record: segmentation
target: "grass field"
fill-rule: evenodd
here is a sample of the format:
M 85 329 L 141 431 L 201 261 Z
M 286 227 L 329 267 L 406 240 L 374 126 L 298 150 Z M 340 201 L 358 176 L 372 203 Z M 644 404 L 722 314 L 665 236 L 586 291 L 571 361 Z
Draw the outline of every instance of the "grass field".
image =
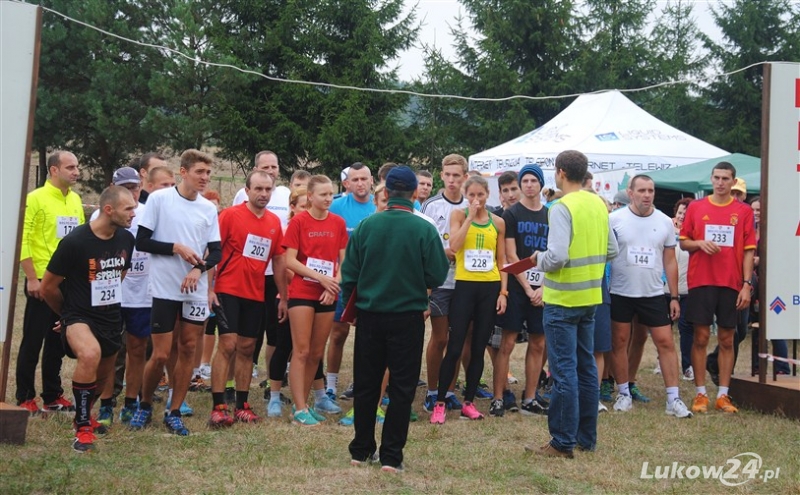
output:
M 608 413 L 600 415 L 597 453 L 576 452 L 575 460 L 537 458 L 524 453 L 524 444 L 541 445 L 549 439 L 546 418 L 510 414 L 477 422 L 461 421 L 451 412 L 445 425 L 433 428 L 421 406 L 424 389 L 419 389 L 415 407 L 421 420 L 411 425 L 406 454 L 406 473 L 391 476 L 373 467 L 351 468 L 347 446 L 352 438 L 353 428 L 337 426 L 334 418 L 317 428 L 306 429 L 289 423 L 287 419 L 269 419 L 258 425 L 237 425 L 225 431 L 210 431 L 205 424 L 211 403 L 210 394 L 190 393 L 188 400 L 197 413 L 186 422 L 192 433 L 190 437 L 169 436 L 159 422 L 144 432 L 130 432 L 116 423 L 107 437 L 98 440 L 95 454 L 79 455 L 71 450 L 71 418 L 58 414 L 30 419 L 25 446 L 0 445 L 0 494 L 79 493 L 410 493 L 800 493 L 800 425 L 797 421 L 745 411 L 733 416 L 714 413 L 682 421 L 664 415 L 664 391 L 660 375 L 654 375 L 655 351 L 648 342 L 639 377 L 640 388 L 654 399 L 650 404 L 636 404 L 631 413 Z M 760 455 L 764 461 L 755 479 L 733 488 L 711 479 L 641 479 L 643 462 L 650 464 L 646 474 L 653 475 L 656 466 L 733 466 L 728 459 L 746 451 Z M 13 402 L 13 377 L 24 299 L 18 298 L 8 398 Z M 348 382 L 352 359 L 352 339 L 347 346 L 340 382 Z M 512 370 L 518 377 L 522 376 L 524 349 L 519 345 L 512 358 Z M 266 415 L 256 379 L 250 396 L 260 415 Z M 743 347 L 737 372 L 745 373 L 750 340 Z M 694 391 L 689 382 L 681 381 L 681 396 L 688 404 Z M 68 391 L 74 362 L 66 359 L 63 376 Z M 767 470 L 780 469 L 778 478 L 765 482 L 758 478 Z M 478 407 L 486 414 L 489 401 L 479 401 Z M 491 370 L 488 366 L 484 378 L 491 384 Z M 519 397 L 522 384 L 511 387 Z M 163 407 L 156 405 L 157 418 Z M 738 481 L 744 481 L 741 467 Z

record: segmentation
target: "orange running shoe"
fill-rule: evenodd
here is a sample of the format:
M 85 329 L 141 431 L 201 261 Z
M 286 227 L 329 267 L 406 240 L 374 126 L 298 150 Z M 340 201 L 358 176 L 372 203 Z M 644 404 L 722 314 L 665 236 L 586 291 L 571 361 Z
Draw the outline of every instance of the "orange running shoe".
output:
M 230 415 L 228 407 L 226 404 L 221 404 L 214 407 L 211 412 L 210 418 L 208 422 L 209 426 L 213 428 L 226 427 L 231 426 L 234 422 L 234 418 Z
M 707 413 L 708 409 L 709 401 L 707 394 L 698 393 L 694 399 L 691 409 L 693 413 Z
M 716 399 L 715 407 L 716 409 L 725 413 L 737 413 L 738 409 L 732 403 L 731 398 L 727 395 L 722 395 Z

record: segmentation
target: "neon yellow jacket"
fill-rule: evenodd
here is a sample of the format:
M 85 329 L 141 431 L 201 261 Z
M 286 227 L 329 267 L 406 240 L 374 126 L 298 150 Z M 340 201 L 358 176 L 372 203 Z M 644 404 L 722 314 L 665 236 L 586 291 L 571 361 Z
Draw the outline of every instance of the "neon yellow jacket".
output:
M 48 179 L 43 186 L 34 190 L 27 195 L 20 255 L 20 261 L 31 258 L 38 278 L 42 278 L 49 262 L 60 240 L 76 226 L 85 223 L 85 218 L 80 196 L 70 189 L 65 197 L 59 188 L 54 187 Z

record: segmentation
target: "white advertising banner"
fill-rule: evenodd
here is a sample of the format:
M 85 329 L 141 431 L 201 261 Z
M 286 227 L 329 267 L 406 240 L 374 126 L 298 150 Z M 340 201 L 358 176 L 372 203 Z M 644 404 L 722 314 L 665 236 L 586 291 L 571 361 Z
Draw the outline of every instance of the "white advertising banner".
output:
M 0 173 L 3 179 L 0 183 L 0 342 L 6 341 L 9 307 L 11 298 L 16 296 L 16 288 L 12 283 L 14 274 L 19 268 L 17 257 L 17 233 L 20 226 L 20 208 L 26 162 L 33 81 L 33 73 L 37 26 L 37 5 L 0 1 Z
M 768 152 L 763 166 L 766 173 L 762 173 L 762 190 L 767 189 L 765 209 L 766 243 L 760 247 L 766 250 L 766 293 L 759 298 L 762 311 L 766 311 L 767 338 L 771 340 L 790 339 L 800 339 L 800 63 L 772 63 L 770 83 Z

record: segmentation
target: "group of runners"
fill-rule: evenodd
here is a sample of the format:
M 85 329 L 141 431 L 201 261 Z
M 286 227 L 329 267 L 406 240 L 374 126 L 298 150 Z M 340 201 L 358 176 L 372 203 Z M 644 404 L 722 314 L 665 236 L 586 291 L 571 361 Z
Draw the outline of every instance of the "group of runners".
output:
M 571 458 L 573 448 L 594 450 L 603 376 L 612 376 L 618 387 L 613 410 L 630 411 L 633 401 L 629 352 L 632 329 L 646 327 L 655 342 L 665 387 L 666 413 L 683 419 L 709 409 L 704 370 L 711 324 L 718 324 L 719 385 L 715 409 L 737 412 L 728 395 L 737 311 L 749 305 L 756 243 L 752 208 L 730 196 L 736 170 L 724 161 L 712 169 L 713 195 L 688 204 L 680 227 L 654 207 L 655 185 L 647 175 L 636 175 L 626 187 L 627 205 L 616 210 L 582 186 L 588 170 L 584 154 L 564 151 L 556 162 L 556 184 L 564 196 L 546 205 L 543 200 L 544 173 L 532 164 L 499 177 L 501 208 L 488 207 L 489 185 L 479 174 L 469 174 L 467 160 L 456 154 L 445 156 L 441 168 L 442 191 L 432 196 L 432 174 L 389 163 L 380 168 L 376 188 L 369 167 L 357 162 L 343 172 L 346 194 L 336 198 L 330 178 L 296 171 L 287 187 L 279 185 L 279 158 L 271 151 L 260 152 L 232 206 L 221 211 L 206 197 L 214 160 L 203 152 L 188 149 L 180 157 L 180 181 L 176 186 L 161 157 L 152 154 L 116 171 L 92 220 L 85 225 L 79 197 L 71 188 L 79 176 L 77 158 L 65 151 L 50 156 L 48 183 L 28 195 L 22 253 L 28 303 L 17 371 L 17 400 L 26 409 L 38 412 L 32 374 L 43 343 L 43 409 L 76 411 L 73 449 L 86 453 L 114 421 L 114 363 L 125 336 L 125 397 L 118 418 L 134 430 L 146 428 L 154 417 L 154 394 L 166 369 L 170 390 L 162 421 L 169 432 L 186 436 L 187 391 L 200 370 L 198 346 L 211 315 L 219 336 L 210 366 L 212 411 L 208 422 L 213 428 L 262 421 L 248 399 L 254 366 L 264 339 L 269 374 L 266 415 L 281 418 L 288 402 L 281 393 L 287 367 L 293 423 L 312 427 L 341 412 L 340 400 L 354 396 L 354 407 L 338 420 L 357 427 L 350 449 L 355 466 L 379 459 L 373 438 L 375 422 L 385 422 L 380 458 L 385 471 L 400 472 L 415 388 L 419 386 L 425 318 L 430 314 L 432 328 L 425 351 L 428 387 L 423 404 L 431 424 L 444 425 L 450 410 L 471 421 L 512 412 L 549 416 L 551 442 L 533 452 Z M 697 392 L 690 409 L 678 396 L 681 370 L 671 331 L 682 313 L 694 328 L 691 360 Z M 509 389 L 509 357 L 517 341 L 527 341 L 524 388 L 520 406 Z M 357 325 L 352 387 L 339 394 L 343 350 L 354 318 L 344 308 L 354 305 Z M 64 397 L 59 374 L 63 353 L 78 360 L 72 380 L 74 404 Z M 538 390 L 547 361 L 553 388 L 547 398 Z M 481 384 L 487 349 L 493 369 L 492 387 Z M 462 403 L 455 393 L 460 366 L 466 372 Z M 526 263 L 526 269 L 505 273 L 503 266 Z M 476 398 L 491 398 L 487 412 L 477 406 Z M 678 246 L 689 261 L 682 273 Z M 101 404 L 96 418 L 90 413 L 97 397 Z M 685 294 L 680 287 L 681 276 L 689 288 Z

